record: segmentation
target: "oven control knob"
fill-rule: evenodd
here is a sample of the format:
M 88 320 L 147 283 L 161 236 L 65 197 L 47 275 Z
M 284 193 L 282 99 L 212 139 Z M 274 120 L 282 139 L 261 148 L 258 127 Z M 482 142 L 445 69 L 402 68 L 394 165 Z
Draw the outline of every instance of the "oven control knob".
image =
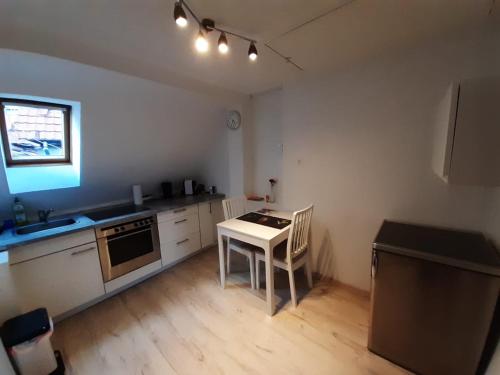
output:
M 121 229 L 119 230 L 124 231 L 125 229 L 125 227 L 123 226 L 119 228 Z
M 137 227 L 138 225 L 137 221 L 136 223 L 135 221 L 134 226 Z
M 119 228 L 114 228 L 114 232 L 117 233 L 115 232 L 119 232 Z
M 146 223 L 143 221 L 141 221 L 140 224 L 143 225 Z

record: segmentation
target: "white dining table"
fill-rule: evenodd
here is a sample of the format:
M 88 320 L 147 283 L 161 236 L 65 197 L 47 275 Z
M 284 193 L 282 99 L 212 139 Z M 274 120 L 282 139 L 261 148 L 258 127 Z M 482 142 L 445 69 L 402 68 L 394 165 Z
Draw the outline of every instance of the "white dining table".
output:
M 221 287 L 225 289 L 225 255 L 223 237 L 231 238 L 245 242 L 264 249 L 265 257 L 266 289 L 266 297 L 267 311 L 268 315 L 273 316 L 275 309 L 274 286 L 273 259 L 273 251 L 275 246 L 288 238 L 290 225 L 282 229 L 278 229 L 255 223 L 245 221 L 237 218 L 233 218 L 217 224 L 219 256 L 220 276 Z M 287 219 L 292 219 L 292 212 L 280 211 L 273 211 L 262 214 Z

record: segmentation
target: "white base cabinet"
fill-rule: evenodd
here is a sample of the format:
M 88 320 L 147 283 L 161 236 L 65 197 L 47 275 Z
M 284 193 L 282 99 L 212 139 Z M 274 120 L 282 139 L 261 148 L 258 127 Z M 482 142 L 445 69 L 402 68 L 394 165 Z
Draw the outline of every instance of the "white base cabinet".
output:
M 9 253 L 8 277 L 11 285 L 9 287 L 20 312 L 25 312 L 41 307 L 47 308 L 49 315 L 56 318 L 98 299 L 104 296 L 106 292 L 110 293 L 134 282 L 138 278 L 144 278 L 159 271 L 163 267 L 175 264 L 201 249 L 213 245 L 217 242 L 216 223 L 224 221 L 221 200 L 215 200 L 163 212 L 157 213 L 162 260 L 158 261 L 105 284 L 103 282 L 97 244 L 93 229 L 70 234 L 37 242 L 13 249 Z
M 217 242 L 216 224 L 223 221 L 223 217 L 222 206 L 221 200 L 214 200 L 214 201 L 199 203 L 199 219 L 200 231 L 201 247 L 204 248 L 216 244 Z
M 98 252 L 97 244 L 93 242 L 18 263 L 10 265 L 10 272 L 21 310 L 25 312 L 41 307 L 46 307 L 50 316 L 55 317 L 103 295 L 104 289 Z
M 162 264 L 164 267 L 173 264 L 200 249 L 200 234 L 198 210 L 198 204 L 186 207 L 159 213 L 157 216 L 162 258 Z
M 186 257 L 200 249 L 200 241 L 199 232 L 195 232 L 185 236 L 181 239 L 177 239 L 166 243 L 161 243 L 162 261 L 164 266 L 172 264 Z

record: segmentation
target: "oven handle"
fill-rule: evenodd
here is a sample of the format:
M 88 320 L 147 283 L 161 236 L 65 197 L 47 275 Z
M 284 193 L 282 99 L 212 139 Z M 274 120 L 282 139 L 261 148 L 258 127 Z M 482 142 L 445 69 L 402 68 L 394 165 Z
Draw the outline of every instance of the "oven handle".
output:
M 111 242 L 116 240 L 125 238 L 136 234 L 148 231 L 152 231 L 152 227 L 150 227 L 137 231 L 132 232 L 134 233 L 129 233 L 122 235 L 118 237 L 115 237 L 111 239 L 107 239 L 106 238 L 107 242 Z
M 188 241 L 189 241 L 189 238 L 185 239 L 176 243 L 176 245 L 179 245 Z
M 184 220 L 175 221 L 174 224 L 179 224 L 187 221 L 187 219 L 182 219 Z

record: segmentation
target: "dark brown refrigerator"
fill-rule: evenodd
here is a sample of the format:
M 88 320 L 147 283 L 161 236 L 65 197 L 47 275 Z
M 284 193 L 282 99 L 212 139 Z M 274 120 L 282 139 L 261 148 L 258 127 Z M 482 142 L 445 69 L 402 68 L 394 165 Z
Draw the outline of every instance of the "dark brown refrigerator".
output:
M 498 332 L 490 329 L 498 319 L 499 311 L 498 304 L 500 287 L 500 261 L 498 253 L 481 233 L 459 231 L 385 221 L 382 226 L 373 244 L 372 261 L 371 312 L 368 346 L 369 350 L 401 366 L 420 374 L 474 374 L 481 372 L 486 352 L 493 350 L 498 340 Z

